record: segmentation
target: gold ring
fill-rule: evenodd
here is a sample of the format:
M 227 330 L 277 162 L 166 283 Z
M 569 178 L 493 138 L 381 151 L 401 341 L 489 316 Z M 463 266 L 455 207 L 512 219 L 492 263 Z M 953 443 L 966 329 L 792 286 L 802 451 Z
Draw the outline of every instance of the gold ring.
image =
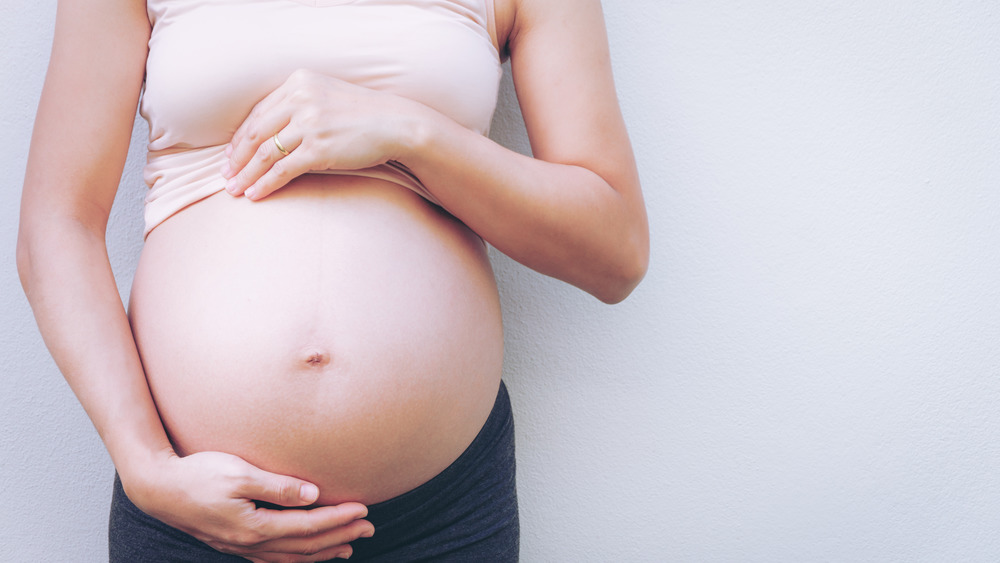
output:
M 277 148 L 284 156 L 287 156 L 291 153 L 279 142 L 277 134 L 275 134 L 272 139 Z

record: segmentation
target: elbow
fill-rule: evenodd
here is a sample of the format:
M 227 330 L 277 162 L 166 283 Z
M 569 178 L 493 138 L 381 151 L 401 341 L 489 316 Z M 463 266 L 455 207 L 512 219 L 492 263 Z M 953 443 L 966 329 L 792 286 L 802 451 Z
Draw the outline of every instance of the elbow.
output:
M 619 252 L 618 259 L 613 267 L 605 275 L 603 283 L 591 293 L 598 299 L 606 304 L 616 304 L 625 300 L 639 284 L 644 277 L 648 269 L 649 259 L 649 248 L 648 237 L 643 237 L 632 244 L 628 245 Z
M 603 303 L 610 305 L 616 304 L 625 300 L 633 291 L 644 277 L 646 270 L 646 266 L 637 264 L 627 270 L 623 270 L 611 278 L 599 288 L 591 293 Z
M 608 240 L 613 244 L 611 258 L 599 289 L 590 293 L 606 304 L 616 304 L 625 300 L 634 290 L 642 280 L 647 272 L 650 258 L 650 239 L 648 221 L 644 208 L 639 197 L 639 204 L 633 208 L 628 220 L 618 235 Z

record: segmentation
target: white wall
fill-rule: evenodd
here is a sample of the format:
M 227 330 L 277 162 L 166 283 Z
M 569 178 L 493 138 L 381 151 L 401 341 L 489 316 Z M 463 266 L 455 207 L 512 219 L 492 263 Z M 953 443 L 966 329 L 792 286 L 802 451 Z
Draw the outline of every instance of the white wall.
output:
M 1000 559 L 1000 352 L 1000 8 L 991 0 L 604 1 L 621 99 L 639 159 L 651 220 L 654 256 L 648 278 L 626 303 L 612 308 L 495 255 L 505 309 L 508 343 L 506 374 L 516 405 L 524 561 L 994 561 Z M 0 344 L 0 496 L 8 508 L 0 514 L 0 553 L 9 561 L 102 561 L 111 466 L 93 430 L 43 348 L 12 268 L 18 199 L 31 123 L 45 70 L 55 2 L 3 0 L 0 11 Z M 121 288 L 126 292 L 139 247 L 140 149 L 129 164 L 110 239 Z M 515 147 L 525 147 L 508 82 L 493 134 Z

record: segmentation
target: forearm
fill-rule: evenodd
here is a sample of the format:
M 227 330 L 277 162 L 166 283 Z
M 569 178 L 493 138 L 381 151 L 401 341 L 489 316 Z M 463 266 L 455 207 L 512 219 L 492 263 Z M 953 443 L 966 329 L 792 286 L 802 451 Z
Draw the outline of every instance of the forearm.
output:
M 50 220 L 33 227 L 30 217 L 23 217 L 18 246 L 18 266 L 23 286 L 33 309 L 40 331 L 54 359 L 100 434 L 118 470 L 123 474 L 142 472 L 139 466 L 172 450 L 155 408 L 134 342 L 127 317 L 115 284 L 102 237 L 81 223 L 71 220 Z
M 257 104 L 237 130 L 227 150 L 229 160 L 223 168 L 228 194 L 259 201 L 301 174 L 321 170 L 361 170 L 393 160 L 407 167 L 442 206 L 497 248 L 527 266 L 577 286 L 609 303 L 624 299 L 644 275 L 648 261 L 648 227 L 635 161 L 615 93 L 599 1 L 554 0 L 547 2 L 517 3 L 519 26 L 510 44 L 512 74 L 535 159 L 517 154 L 458 124 L 445 108 L 434 109 L 419 100 L 363 87 L 309 70 L 299 70 Z
M 100 228 L 72 220 L 36 221 L 30 212 L 22 221 L 18 244 L 18 266 L 22 281 L 47 346 L 106 444 L 130 499 L 145 512 L 205 542 L 221 551 L 267 561 L 288 559 L 289 554 L 318 552 L 328 559 L 351 551 L 349 543 L 363 535 L 372 536 L 372 524 L 362 519 L 367 513 L 366 507 L 354 502 L 303 510 L 267 510 L 256 507 L 254 500 L 298 508 L 314 503 L 320 494 L 316 486 L 292 477 L 268 473 L 235 456 L 219 452 L 200 452 L 179 459 L 174 453 L 155 408 L 124 309 L 115 285 Z
M 514 153 L 434 112 L 427 112 L 421 118 L 399 159 L 448 210 L 495 247 L 519 262 L 540 272 L 568 282 L 589 292 L 605 302 L 617 302 L 627 296 L 644 275 L 648 258 L 648 240 L 646 218 L 641 196 L 636 197 L 637 190 L 623 195 L 595 172 L 582 166 L 549 162 Z M 635 169 L 630 161 L 622 165 Z

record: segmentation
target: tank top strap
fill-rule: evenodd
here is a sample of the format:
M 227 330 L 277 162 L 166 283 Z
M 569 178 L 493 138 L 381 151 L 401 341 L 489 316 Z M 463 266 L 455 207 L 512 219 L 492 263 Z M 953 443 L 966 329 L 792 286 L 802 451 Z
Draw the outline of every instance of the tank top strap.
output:
M 501 51 L 498 39 L 495 13 L 494 0 L 485 0 L 485 7 L 487 27 L 491 40 L 498 53 Z

